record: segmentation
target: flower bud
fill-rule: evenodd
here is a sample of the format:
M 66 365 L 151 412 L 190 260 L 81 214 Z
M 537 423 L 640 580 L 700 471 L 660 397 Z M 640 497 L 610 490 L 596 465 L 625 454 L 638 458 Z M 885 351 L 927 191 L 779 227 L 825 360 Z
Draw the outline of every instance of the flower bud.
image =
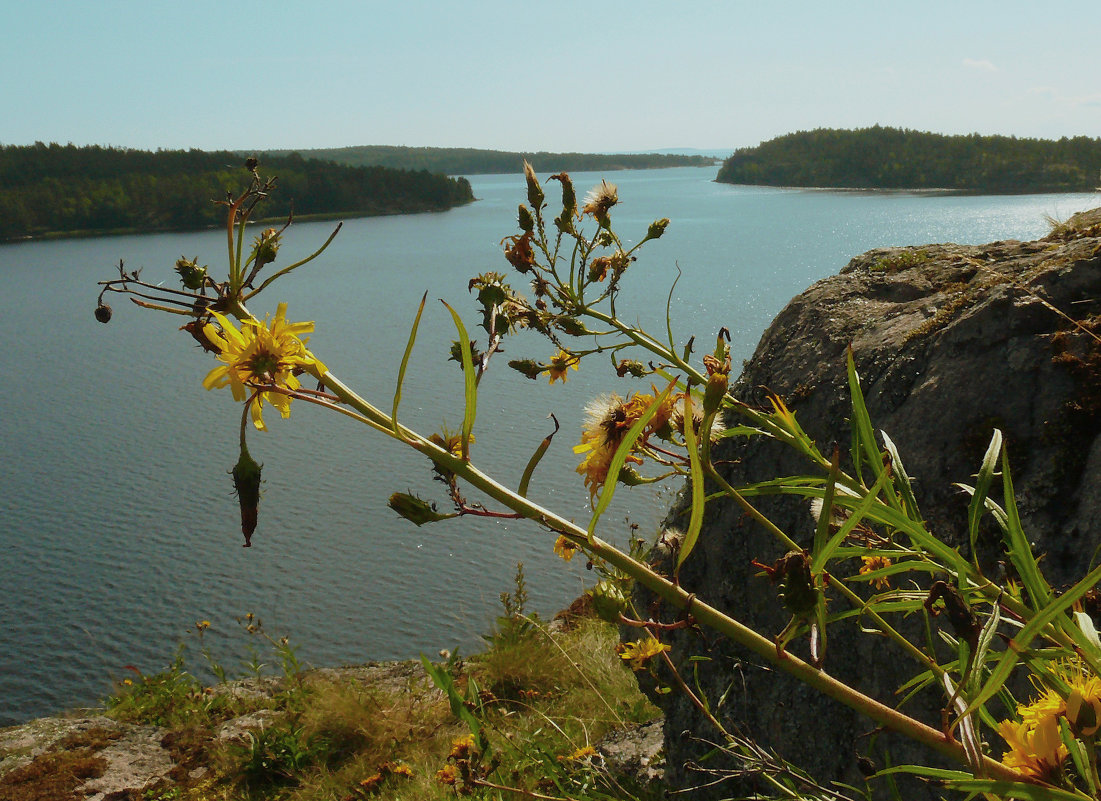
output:
M 179 330 L 184 330 L 188 332 L 205 351 L 217 354 L 221 352 L 220 348 L 212 341 L 208 328 L 209 324 L 197 318 L 182 326 Z
M 621 589 L 613 582 L 606 580 L 600 582 L 589 591 L 594 610 L 599 617 L 604 620 L 618 623 L 621 615 L 627 607 L 626 599 Z
M 534 228 L 534 220 L 530 212 L 525 205 L 520 204 L 518 208 L 518 224 L 521 230 L 527 232 L 532 232 Z
M 718 372 L 714 372 L 709 378 L 706 386 L 703 405 L 704 415 L 710 415 L 716 412 L 720 407 L 729 385 L 729 377 L 726 373 Z
M 109 305 L 103 304 L 101 301 L 97 306 L 94 312 L 96 320 L 105 324 L 111 320 L 112 316 L 112 309 Z
M 536 380 L 546 367 L 528 358 L 523 360 L 513 360 L 508 362 L 508 366 L 524 375 L 529 379 Z
M 1066 710 L 1067 718 L 1074 732 L 1083 736 L 1091 736 L 1097 733 L 1101 725 L 1101 700 L 1094 698 L 1086 698 L 1079 689 L 1073 687 L 1066 700 Z
M 446 514 L 438 512 L 434 505 L 412 494 L 396 492 L 390 496 L 387 505 L 398 514 L 419 527 L 425 523 L 439 521 L 455 517 L 455 513 Z
M 202 288 L 205 282 L 207 275 L 207 268 L 204 266 L 200 267 L 197 263 L 197 259 L 188 260 L 182 257 L 175 262 L 175 270 L 179 276 L 184 287 L 191 290 L 198 290 Z
M 628 374 L 638 378 L 645 376 L 648 372 L 645 365 L 641 361 L 623 359 L 618 364 L 616 368 L 616 373 L 621 378 Z
M 256 529 L 259 503 L 262 465 L 253 460 L 246 446 L 242 442 L 239 460 L 231 471 L 241 513 L 241 527 L 245 540 L 244 547 L 251 547 L 251 537 Z
M 273 262 L 276 258 L 280 244 L 278 231 L 273 228 L 268 228 L 261 234 L 257 236 L 254 242 L 254 269 L 258 269 L 264 265 Z
M 541 208 L 545 199 L 545 195 L 538 182 L 534 169 L 530 163 L 524 160 L 524 172 L 527 185 L 527 195 L 530 206 L 537 210 Z
M 651 223 L 646 234 L 646 239 L 659 239 L 663 234 L 670 222 L 669 218 L 662 218 Z
M 591 333 L 582 322 L 575 317 L 567 316 L 563 316 L 555 319 L 555 325 L 564 332 L 571 336 L 584 336 Z

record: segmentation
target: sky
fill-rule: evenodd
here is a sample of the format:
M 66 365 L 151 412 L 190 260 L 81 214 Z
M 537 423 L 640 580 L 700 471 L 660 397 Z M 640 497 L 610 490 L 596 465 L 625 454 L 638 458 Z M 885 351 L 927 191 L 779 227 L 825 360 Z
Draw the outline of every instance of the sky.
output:
M 978 133 L 1024 137 L 1101 136 L 1101 15 L 1097 1 L 905 2 L 763 2 L 692 2 L 523 0 L 267 2 L 0 0 L 0 144 L 17 145 L 38 141 L 140 148 L 262 149 L 336 147 L 371 144 L 597 152 L 689 148 L 728 151 L 797 130 L 885 125 L 949 134 Z

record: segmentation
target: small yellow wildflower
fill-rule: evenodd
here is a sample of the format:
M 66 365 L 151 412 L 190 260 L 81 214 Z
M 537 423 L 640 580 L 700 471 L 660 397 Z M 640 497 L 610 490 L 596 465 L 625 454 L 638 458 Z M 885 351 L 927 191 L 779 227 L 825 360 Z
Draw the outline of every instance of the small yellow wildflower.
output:
M 446 785 L 455 785 L 458 779 L 458 772 L 454 765 L 448 764 L 436 772 L 435 777 L 437 782 Z
M 287 306 L 284 302 L 278 306 L 274 319 L 261 321 L 251 319 L 243 321 L 240 330 L 226 317 L 216 312 L 212 314 L 219 325 L 205 325 L 204 335 L 219 351 L 218 357 L 224 364 L 211 370 L 202 382 L 206 390 L 229 386 L 235 400 L 246 401 L 258 386 L 273 386 L 293 391 L 301 386 L 295 374 L 311 368 L 321 374 L 328 369 L 305 348 L 308 339 L 300 335 L 313 331 L 313 322 L 288 323 L 285 318 Z M 264 401 L 278 409 L 283 418 L 289 417 L 291 397 L 279 391 L 262 391 L 250 403 L 250 413 L 256 429 L 267 430 L 262 418 L 262 408 Z
M 594 747 L 590 745 L 586 745 L 586 746 L 579 748 L 569 755 L 564 757 L 560 756 L 558 760 L 571 761 L 579 761 L 589 759 L 597 755 Z
M 395 775 L 401 776 L 405 778 L 410 779 L 414 777 L 414 772 L 408 765 L 402 764 L 398 764 L 392 768 L 391 772 Z
M 1055 778 L 1063 761 L 1068 757 L 1068 751 L 1061 738 L 1057 716 L 1044 717 L 1035 727 L 1025 722 L 1018 723 L 1009 719 L 998 723 L 998 731 L 1009 746 L 1009 750 L 1003 755 L 1002 764 L 1023 773 L 1028 776 L 1047 781 Z
M 569 368 L 579 371 L 579 358 L 571 354 L 564 350 L 559 350 L 551 360 L 550 365 L 547 370 L 549 377 L 549 383 L 553 384 L 556 380 L 560 380 L 565 384 L 567 380 L 567 372 Z
M 565 561 L 570 561 L 578 550 L 578 546 L 561 534 L 554 544 L 554 553 Z
M 455 759 L 467 759 L 474 747 L 474 739 L 473 735 L 466 735 L 466 736 L 458 738 L 453 741 L 451 750 L 448 758 Z
M 133 681 L 128 678 L 123 680 L 123 685 L 127 686 L 131 686 L 133 685 Z
M 208 620 L 201 620 L 196 623 L 197 630 L 203 631 L 207 629 L 211 626 L 211 622 Z
M 875 555 L 861 557 L 863 563 L 859 571 L 859 575 L 865 575 L 872 572 L 892 566 L 891 558 Z M 871 584 L 877 589 L 886 589 L 890 588 L 890 582 L 888 577 L 884 575 L 876 577 L 871 580 Z
M 359 786 L 367 793 L 374 793 L 378 791 L 384 780 L 384 776 L 380 773 L 376 772 L 376 773 L 360 781 Z
M 643 668 L 649 660 L 665 651 L 671 650 L 670 646 L 651 637 L 646 639 L 623 645 L 620 654 L 621 659 L 629 663 L 632 669 L 637 671 Z

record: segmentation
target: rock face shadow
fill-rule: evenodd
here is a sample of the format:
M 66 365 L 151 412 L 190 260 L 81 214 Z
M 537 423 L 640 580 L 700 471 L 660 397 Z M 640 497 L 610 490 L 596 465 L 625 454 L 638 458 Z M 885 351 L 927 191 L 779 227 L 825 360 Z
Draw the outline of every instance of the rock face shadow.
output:
M 843 460 L 851 442 L 845 354 L 851 345 L 873 426 L 887 433 L 898 449 L 929 530 L 967 554 L 967 499 L 953 482 L 972 483 L 995 427 L 1005 434 L 1021 518 L 1051 585 L 1067 586 L 1085 573 L 1101 540 L 1101 275 L 1101 209 L 1079 213 L 1038 241 L 877 249 L 853 259 L 838 275 L 819 281 L 790 302 L 769 327 L 732 391 L 737 398 L 756 407 L 766 405 L 766 391 L 781 396 L 824 454 L 839 445 Z M 721 720 L 809 771 L 818 781 L 864 785 L 865 753 L 881 767 L 885 748 L 893 764 L 930 761 L 928 752 L 895 737 L 877 734 L 867 721 L 727 645 L 680 631 L 671 642 L 686 676 L 698 669 L 701 687 L 712 701 L 726 695 Z M 771 636 L 782 630 L 788 616 L 751 560 L 770 563 L 783 554 L 776 542 L 732 502 L 709 504 L 700 542 L 680 573 L 683 587 Z M 897 688 L 920 669 L 881 639 L 838 628 L 830 633 L 825 670 L 888 704 L 898 704 Z M 702 788 L 712 777 L 690 769 L 708 747 L 682 736 L 682 731 L 707 732 L 706 725 L 685 698 L 675 693 L 651 696 L 666 714 L 667 777 L 675 788 L 699 786 L 692 798 L 724 798 L 735 792 L 733 782 Z M 714 457 L 733 486 L 808 472 L 804 463 L 780 445 L 762 440 L 728 439 Z M 798 543 L 809 545 L 815 525 L 806 501 L 764 496 L 753 503 Z M 992 528 L 982 531 L 976 554 L 987 576 L 1004 576 L 1000 535 Z M 908 711 L 939 728 L 943 693 L 929 691 L 908 702 Z M 937 798 L 936 790 L 916 783 L 902 793 L 905 798 Z M 684 498 L 669 513 L 668 524 L 683 526 Z M 891 621 L 925 642 L 913 621 Z M 793 652 L 806 659 L 806 643 L 792 643 Z M 754 789 L 752 780 L 740 779 L 740 793 Z M 996 734 L 986 732 L 996 753 L 1001 744 Z M 705 656 L 710 661 L 689 663 L 692 656 Z M 833 596 L 830 608 L 846 605 Z

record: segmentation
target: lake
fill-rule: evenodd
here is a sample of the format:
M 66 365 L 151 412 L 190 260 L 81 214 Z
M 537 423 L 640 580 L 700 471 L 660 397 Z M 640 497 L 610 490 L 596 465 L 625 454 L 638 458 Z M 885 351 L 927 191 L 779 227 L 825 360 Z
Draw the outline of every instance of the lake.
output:
M 191 642 L 190 666 L 202 668 L 193 637 L 195 621 L 212 621 L 204 642 L 233 674 L 257 647 L 235 620 L 253 612 L 272 636 L 289 635 L 302 661 L 319 666 L 430 655 L 443 648 L 477 651 L 522 560 L 533 610 L 548 617 L 582 592 L 587 576 L 579 558 L 566 565 L 551 553 L 554 537 L 530 525 L 469 518 L 416 528 L 385 507 L 391 492 L 411 490 L 441 500 L 440 486 L 413 452 L 339 417 L 299 403 L 287 422 L 268 409 L 269 433 L 251 433 L 250 450 L 264 465 L 264 494 L 253 548 L 244 550 L 228 470 L 236 460 L 238 410 L 226 391 L 205 392 L 200 381 L 214 364 L 166 317 L 109 297 L 116 314 L 107 327 L 93 320 L 97 281 L 113 277 L 120 257 L 147 280 L 173 285 L 172 263 L 183 254 L 219 269 L 224 263 L 225 233 L 213 231 L 0 245 L 0 338 L 11 384 L 0 397 L 4 458 L 0 470 L 5 525 L 0 530 L 0 725 L 95 702 L 133 667 L 150 672 L 169 663 L 179 642 Z M 694 332 L 707 342 L 722 325 L 733 333 L 735 361 L 748 358 L 764 327 L 792 296 L 870 247 L 950 241 L 972 243 L 1043 235 L 1046 214 L 1060 219 L 1101 202 L 1097 194 L 987 197 L 905 193 L 800 191 L 715 184 L 716 167 L 610 173 L 621 198 L 612 215 L 620 234 L 637 241 L 655 217 L 673 219 L 663 239 L 649 244 L 628 271 L 618 306 L 621 315 L 663 332 L 665 300 L 680 266 L 672 307 L 673 332 L 682 343 Z M 349 220 L 329 251 L 250 305 L 260 315 L 286 299 L 290 319 L 317 321 L 310 347 L 338 376 L 387 409 L 408 332 L 423 291 L 431 292 L 403 393 L 402 420 L 427 433 L 462 421 L 462 375 L 446 354 L 455 333 L 441 297 L 461 311 L 473 333 L 478 317 L 466 283 L 477 272 L 506 269 L 499 240 L 515 232 L 516 205 L 526 197 L 522 175 L 473 177 L 476 204 L 442 213 Z M 482 383 L 474 461 L 513 484 L 556 416 L 564 426 L 533 480 L 533 498 L 582 522 L 589 519 L 588 497 L 574 468 L 582 407 L 596 393 L 649 388 L 589 361 L 563 385 L 531 382 L 506 368 L 502 358 Z M 674 489 L 619 491 L 602 533 L 622 542 L 632 523 L 651 536 Z M 329 235 L 329 223 L 304 223 L 291 228 L 276 266 L 308 254 Z M 524 337 L 506 344 L 508 358 L 550 358 L 550 345 Z M 602 176 L 576 174 L 579 196 Z

